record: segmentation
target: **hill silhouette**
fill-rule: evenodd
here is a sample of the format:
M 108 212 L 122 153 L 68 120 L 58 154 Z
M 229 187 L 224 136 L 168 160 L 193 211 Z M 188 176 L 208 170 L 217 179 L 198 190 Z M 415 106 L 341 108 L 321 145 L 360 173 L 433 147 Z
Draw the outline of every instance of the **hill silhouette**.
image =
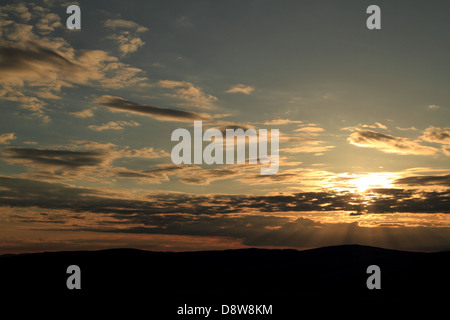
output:
M 173 311 L 177 306 L 191 303 L 195 305 L 235 303 L 240 304 L 250 303 L 280 305 L 277 311 L 288 314 L 300 304 L 302 308 L 332 303 L 358 305 L 395 305 L 407 302 L 418 301 L 424 305 L 431 303 L 435 306 L 441 301 L 447 300 L 450 281 L 450 252 L 427 253 L 398 251 L 358 245 L 346 245 L 301 251 L 291 250 L 243 249 L 237 250 L 190 252 L 155 252 L 132 249 L 114 249 L 97 251 L 53 252 L 0 256 L 1 288 L 10 298 L 37 301 L 88 303 L 107 301 L 110 305 L 152 306 L 163 313 L 167 310 Z M 81 269 L 81 290 L 68 290 L 66 286 L 66 270 L 69 265 L 78 265 Z M 369 265 L 378 265 L 381 269 L 381 290 L 370 290 L 365 286 L 368 275 L 365 271 Z

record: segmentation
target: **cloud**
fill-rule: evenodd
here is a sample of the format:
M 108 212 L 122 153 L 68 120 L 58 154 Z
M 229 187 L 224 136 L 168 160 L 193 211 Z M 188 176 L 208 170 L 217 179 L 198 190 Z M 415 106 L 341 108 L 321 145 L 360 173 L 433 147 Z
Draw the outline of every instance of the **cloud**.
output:
M 222 166 L 221 168 L 209 167 L 205 168 L 195 165 L 187 165 L 159 164 L 148 170 L 135 170 L 124 168 L 114 168 L 118 177 L 134 179 L 138 182 L 151 183 L 160 183 L 163 181 L 169 181 L 171 176 L 176 177 L 180 183 L 195 185 L 207 185 L 215 181 L 232 179 L 247 184 L 267 184 L 276 182 L 281 183 L 294 183 L 305 182 L 308 178 L 300 174 L 297 169 L 285 170 L 282 172 L 265 179 L 259 173 L 262 163 L 251 164 L 247 163 L 245 164 L 233 164 Z M 281 158 L 281 167 L 293 167 L 298 166 L 302 162 L 289 162 L 284 158 Z
M 281 152 L 294 153 L 321 153 L 327 151 L 332 148 L 334 148 L 334 146 L 318 146 L 307 145 L 299 147 L 285 148 L 280 150 Z
M 408 154 L 419 155 L 432 155 L 437 153 L 438 149 L 420 144 L 418 141 L 415 141 L 405 138 L 382 134 L 369 130 L 358 130 L 350 135 L 347 140 L 352 144 L 361 147 L 374 148 L 387 153 L 394 153 L 406 155 Z
M 174 20 L 175 27 L 176 26 L 180 28 L 185 29 L 192 28 L 193 26 L 193 24 L 189 18 L 185 16 L 182 16 Z
M 49 122 L 50 118 L 45 114 L 45 107 L 46 103 L 43 101 L 35 97 L 26 96 L 21 92 L 13 87 L 7 85 L 0 89 L 0 98 L 7 101 L 18 102 L 22 108 L 26 109 L 31 111 L 33 116 L 40 118 L 45 122 Z
M 42 89 L 36 92 L 36 93 L 40 98 L 45 99 L 57 100 L 61 99 L 61 97 L 54 94 L 55 93 L 50 92 L 50 89 Z
M 33 163 L 46 166 L 45 165 L 69 168 L 75 168 L 89 166 L 98 166 L 104 162 L 104 153 L 100 151 L 83 151 L 85 152 L 77 151 L 59 150 L 37 149 L 9 147 L 4 149 L 4 155 L 16 163 Z
M 141 182 L 155 184 L 170 180 L 169 177 L 171 175 L 176 175 L 177 172 L 185 170 L 187 167 L 171 165 L 167 165 L 162 167 L 148 170 L 132 170 L 125 168 L 115 168 L 115 173 L 114 173 L 116 177 L 121 178 L 136 179 Z
M 174 93 L 166 93 L 165 96 L 185 101 L 184 103 L 180 103 L 179 105 L 185 107 L 193 107 L 201 109 L 211 109 L 215 108 L 214 103 L 218 100 L 215 96 L 208 94 L 204 93 L 201 89 L 193 85 L 192 83 L 184 81 L 161 80 L 157 83 L 159 87 L 167 89 L 171 89 Z
M 400 185 L 417 186 L 445 186 L 450 187 L 450 174 L 445 174 L 447 175 L 431 175 L 413 176 L 402 178 L 396 180 L 395 183 Z
M 94 116 L 94 114 L 92 110 L 90 109 L 86 109 L 84 110 L 83 110 L 75 112 L 71 112 L 70 114 L 78 118 L 89 118 Z
M 107 123 L 99 126 L 93 125 L 87 126 L 91 129 L 96 131 L 113 130 L 122 130 L 126 127 L 136 127 L 141 125 L 135 121 L 119 121 L 113 122 L 115 121 L 111 121 Z
M 316 144 L 322 142 L 320 141 L 311 140 L 309 139 L 304 137 L 290 136 L 286 136 L 280 133 L 279 141 L 282 142 L 305 142 L 311 144 Z
M 128 32 L 123 32 L 122 34 L 116 35 L 112 35 L 108 38 L 114 40 L 120 44 L 119 49 L 122 52 L 123 56 L 127 55 L 127 54 L 135 52 L 141 47 L 145 44 L 139 37 L 134 37 Z
M 326 93 L 321 97 L 325 100 L 335 99 L 336 97 L 337 96 L 331 93 Z
M 252 128 L 254 127 L 250 125 L 240 124 L 231 123 L 227 123 L 220 126 L 216 129 L 219 129 L 225 137 L 226 135 L 226 130 L 233 130 L 235 131 L 241 129 L 245 132 L 247 130 Z
M 323 132 L 324 130 L 323 128 L 317 127 L 313 127 L 307 126 L 309 127 L 304 127 L 294 130 L 296 132 L 315 133 L 318 132 Z
M 361 128 L 378 128 L 386 130 L 388 130 L 388 127 L 378 122 L 374 122 L 374 124 L 370 125 L 365 124 L 361 124 L 361 123 L 356 126 L 352 126 L 341 128 L 341 130 L 352 131 L 356 131 L 360 129 Z
M 262 124 L 267 125 L 281 125 L 294 124 L 298 124 L 303 123 L 303 122 L 299 120 L 295 120 L 283 119 L 279 118 L 281 119 L 278 119 L 266 121 Z
M 150 106 L 144 105 L 129 101 L 123 98 L 113 96 L 105 95 L 93 101 L 94 102 L 114 110 L 125 112 L 129 112 L 149 116 L 157 120 L 164 121 L 171 121 L 192 122 L 195 120 L 209 120 L 212 118 L 208 115 L 185 111 L 171 109 L 154 106 Z
M 324 185 L 328 185 L 331 177 L 335 177 L 335 174 L 325 171 L 314 169 L 306 169 L 297 167 L 300 163 L 296 162 L 290 163 L 285 161 L 282 157 L 280 160 L 280 167 L 289 166 L 294 168 L 280 170 L 276 175 L 265 176 L 257 173 L 250 172 L 243 175 L 236 180 L 246 184 L 254 185 L 275 184 L 273 183 L 289 185 L 301 186 L 302 190 L 316 190 L 319 186 L 319 188 Z
M 230 93 L 242 93 L 247 95 L 251 94 L 254 90 L 254 87 L 249 86 L 241 84 L 238 84 L 233 86 L 228 90 L 225 92 Z
M 447 156 L 450 156 L 450 146 L 443 146 L 442 148 L 442 152 Z
M 55 30 L 55 28 L 63 26 L 62 25 L 59 16 L 53 13 L 43 13 L 40 20 L 37 24 L 35 24 L 36 28 L 38 28 L 41 33 L 47 33 Z
M 113 233 L 208 236 L 228 237 L 241 240 L 244 245 L 279 246 L 301 246 L 326 245 L 370 241 L 392 241 L 399 247 L 398 239 L 403 239 L 404 246 L 411 246 L 411 239 L 420 239 L 421 246 L 428 246 L 422 241 L 431 237 L 435 243 L 448 248 L 448 241 L 443 243 L 441 239 L 448 239 L 449 230 L 445 214 L 449 214 L 448 201 L 450 196 L 448 192 L 416 192 L 397 189 L 384 189 L 372 190 L 378 195 L 369 198 L 351 193 L 323 192 L 278 193 L 258 195 L 196 194 L 162 192 L 134 193 L 127 191 L 76 187 L 66 184 L 0 176 L 0 205 L 4 216 L 10 221 L 31 227 L 43 228 L 47 230 L 84 231 Z M 379 213 L 367 215 L 364 220 L 343 212 Z M 165 172 L 183 170 L 173 166 L 162 168 Z M 397 238 L 399 232 L 406 232 L 404 237 Z M 424 218 L 431 213 L 435 219 Z M 418 237 L 418 232 L 423 232 L 423 236 Z M 131 175 L 124 171 L 124 177 Z
M 431 126 L 425 130 L 423 136 L 422 134 L 421 139 L 425 140 L 425 141 L 450 145 L 450 128 L 443 128 Z
M 68 56 L 59 51 L 43 47 L 35 43 L 19 44 L 9 44 L 1 43 L 0 48 L 0 83 L 3 87 L 0 91 L 0 99 L 18 102 L 22 107 L 32 111 L 35 116 L 48 120 L 45 114 L 45 102 L 34 96 L 27 96 L 20 90 L 25 86 L 38 88 L 33 94 L 45 99 L 53 99 L 58 98 L 50 90 L 57 91 L 64 87 L 71 87 L 75 84 L 86 84 L 108 88 L 116 88 L 142 81 L 147 78 L 135 77 L 142 71 L 119 62 L 117 58 L 110 56 L 105 51 L 95 50 L 82 50 L 78 52 L 77 58 Z M 27 92 L 33 93 L 29 88 Z M 48 89 L 43 92 L 43 88 Z
M 24 4 L 9 4 L 11 5 L 6 5 L 1 7 L 2 11 L 11 13 L 14 16 L 25 22 L 28 22 L 32 17 L 31 13 L 28 9 Z
M 46 113 L 50 108 L 45 100 L 49 99 L 53 100 L 61 98 L 58 93 L 63 88 L 78 85 L 86 85 L 103 88 L 116 88 L 133 85 L 146 80 L 141 69 L 132 67 L 121 62 L 115 57 L 102 50 L 76 50 L 63 38 L 55 35 L 56 28 L 62 26 L 59 15 L 51 12 L 49 8 L 30 3 L 26 4 L 1 6 L 0 39 L 0 99 L 17 102 L 20 106 L 31 111 L 33 116 L 40 118 L 47 123 L 50 119 Z M 139 45 L 132 41 L 130 45 Z M 136 30 L 144 31 L 137 26 Z
M 155 224 L 158 219 L 164 220 L 161 214 L 184 214 L 200 216 L 220 216 L 232 214 L 291 213 L 299 212 L 308 213 L 316 211 L 325 212 L 353 212 L 357 211 L 375 213 L 450 213 L 448 202 L 450 195 L 449 191 L 441 192 L 423 192 L 417 193 L 411 190 L 391 189 L 373 189 L 379 195 L 368 200 L 363 196 L 359 197 L 352 193 L 320 192 L 281 193 L 261 195 L 242 195 L 208 194 L 199 195 L 182 193 L 166 193 L 162 192 L 144 194 L 122 193 L 99 189 L 74 187 L 66 184 L 28 179 L 0 176 L 0 206 L 23 207 L 36 207 L 44 209 L 64 209 L 72 212 L 101 213 L 119 215 L 123 218 L 128 217 L 135 222 Z M 172 170 L 183 170 L 172 165 Z M 186 217 L 187 221 L 192 221 L 192 217 Z M 167 171 L 171 168 L 161 168 Z
M 30 42 L 24 45 L 0 44 L 0 69 L 1 73 L 0 80 L 4 83 L 13 83 L 18 84 L 27 81 L 33 81 L 46 80 L 53 73 L 59 73 L 63 78 L 67 78 L 72 74 L 87 72 L 81 65 L 66 57 L 60 52 L 43 47 L 34 42 Z
M 429 104 L 428 109 L 436 110 L 434 109 L 438 109 L 441 107 L 437 105 L 430 105 Z
M 371 128 L 375 127 L 387 130 L 387 126 L 382 124 L 378 122 L 375 122 L 373 126 L 368 126 L 366 127 L 371 127 Z M 367 125 L 363 125 L 364 128 Z
M 111 34 L 108 38 L 113 40 L 119 44 L 119 49 L 123 56 L 136 51 L 146 43 L 137 35 L 140 33 L 148 31 L 148 28 L 142 26 L 132 21 L 121 19 L 109 19 L 104 22 L 104 25 L 107 27 L 113 29 L 119 32 L 118 34 Z
M 417 131 L 418 129 L 413 126 L 412 126 L 408 128 L 406 128 L 396 127 L 397 130 L 404 131 L 410 130 L 413 131 Z
M 121 62 L 116 58 L 101 50 L 79 50 L 78 60 L 82 65 L 84 67 L 91 71 L 86 74 L 82 74 L 79 81 L 83 81 L 93 85 L 111 89 L 116 89 L 144 82 L 148 78 L 141 76 L 143 70 L 128 65 Z
M 15 133 L 5 133 L 0 135 L 0 144 L 9 144 L 11 140 L 17 139 L 16 138 Z
M 131 29 L 137 32 L 145 32 L 149 30 L 149 29 L 138 24 L 132 21 L 127 20 L 123 19 L 109 19 L 104 22 L 104 26 L 111 28 L 120 28 Z
M 165 151 L 160 149 L 156 149 L 152 147 L 146 147 L 139 149 L 132 149 L 128 147 L 125 147 L 127 148 L 116 150 L 114 153 L 114 158 L 133 158 L 154 159 L 161 158 L 170 156 L 170 154 Z
M 114 168 L 116 177 L 123 178 L 136 179 L 140 182 L 149 183 L 160 183 L 164 181 L 169 181 L 171 176 L 176 176 L 181 183 L 192 185 L 207 185 L 214 181 L 230 179 L 231 178 L 242 175 L 244 171 L 239 167 L 228 166 L 222 169 L 204 169 L 198 166 L 192 165 L 172 165 L 174 164 L 165 165 L 161 164 L 154 168 L 147 170 L 133 170 L 125 168 Z
M 308 137 L 311 137 L 319 135 L 319 133 L 324 131 L 324 129 L 314 124 L 305 124 L 305 126 L 294 130 L 296 132 L 298 132 Z
M 201 169 L 195 170 L 191 172 L 187 171 L 183 171 L 178 174 L 180 181 L 186 184 L 199 185 L 209 185 L 212 181 L 228 179 L 237 176 L 241 174 L 238 170 L 234 170 L 226 168 L 224 169 Z
M 72 145 L 61 146 L 50 149 L 36 148 L 27 148 L 11 147 L 3 148 L 2 157 L 7 163 L 25 165 L 29 170 L 21 176 L 44 180 L 72 180 L 80 179 L 100 182 L 104 182 L 107 177 L 113 177 L 118 168 L 114 166 L 114 160 L 119 159 L 133 158 L 148 159 L 155 159 L 171 156 L 166 151 L 157 149 L 150 147 L 138 149 L 127 148 L 121 148 L 111 143 L 103 144 L 90 141 L 74 141 Z

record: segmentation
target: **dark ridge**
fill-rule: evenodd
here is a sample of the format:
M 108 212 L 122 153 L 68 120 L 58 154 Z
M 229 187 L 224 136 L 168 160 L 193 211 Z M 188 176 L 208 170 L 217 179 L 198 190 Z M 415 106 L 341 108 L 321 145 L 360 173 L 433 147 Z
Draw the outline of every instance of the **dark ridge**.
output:
M 341 303 L 346 304 L 350 301 L 360 306 L 368 305 L 389 306 L 418 301 L 424 306 L 429 302 L 437 305 L 449 297 L 445 292 L 449 289 L 450 252 L 438 252 L 430 253 L 401 251 L 358 245 L 343 245 L 298 251 L 287 249 L 245 249 L 218 251 L 176 252 L 156 252 L 122 248 L 95 251 L 51 252 L 0 256 L 0 280 L 2 292 L 8 292 L 8 298 L 35 301 L 49 301 L 82 305 L 104 301 L 117 306 L 136 305 L 144 306 L 150 303 L 164 314 L 165 310 L 173 310 L 178 305 L 188 303 L 204 305 L 209 303 L 218 305 L 231 302 L 237 304 L 253 303 L 278 305 L 277 309 L 286 311 L 297 306 L 300 301 L 305 309 L 320 304 Z M 67 275 L 66 270 L 69 265 L 78 265 L 81 269 L 81 290 L 69 290 L 66 286 Z M 381 290 L 369 290 L 365 283 L 369 276 L 366 272 L 369 265 L 378 265 L 381 269 Z

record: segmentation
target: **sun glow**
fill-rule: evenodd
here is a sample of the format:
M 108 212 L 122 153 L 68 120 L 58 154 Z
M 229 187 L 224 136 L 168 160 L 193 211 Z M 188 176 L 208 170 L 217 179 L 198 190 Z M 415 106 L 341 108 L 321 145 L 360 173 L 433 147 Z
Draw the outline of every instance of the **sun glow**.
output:
M 365 192 L 369 189 L 376 188 L 393 188 L 390 177 L 383 174 L 374 173 L 370 173 L 356 178 L 349 181 L 349 184 L 359 192 L 361 193 Z

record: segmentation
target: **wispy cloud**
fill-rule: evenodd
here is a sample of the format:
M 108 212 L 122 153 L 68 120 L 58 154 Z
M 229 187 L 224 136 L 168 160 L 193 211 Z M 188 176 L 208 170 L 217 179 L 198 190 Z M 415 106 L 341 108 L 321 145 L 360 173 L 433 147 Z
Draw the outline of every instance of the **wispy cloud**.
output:
M 280 125 L 295 124 L 299 124 L 304 122 L 300 120 L 280 119 L 282 118 L 278 119 L 270 120 L 264 122 L 263 124 L 266 125 Z
M 417 131 L 418 129 L 413 126 L 412 126 L 408 128 L 396 127 L 396 129 L 402 131 L 406 131 L 410 130 L 413 131 Z
M 174 20 L 174 25 L 177 27 L 184 29 L 188 29 L 193 27 L 194 26 L 190 19 L 186 16 L 182 16 Z
M 336 146 L 325 146 L 309 145 L 305 145 L 303 146 L 280 149 L 281 152 L 294 153 L 317 153 L 319 154 L 328 150 L 335 147 Z
M 341 128 L 341 130 L 352 131 L 356 131 L 362 128 L 379 128 L 381 129 L 388 130 L 388 127 L 385 125 L 379 122 L 374 122 L 372 125 L 362 124 L 361 123 L 356 126 L 352 126 Z
M 71 112 L 70 114 L 78 118 L 89 118 L 94 116 L 92 109 L 86 109 L 84 110 L 83 110 L 75 112 Z
M 387 153 L 422 155 L 433 155 L 437 153 L 438 149 L 420 144 L 420 142 L 401 137 L 397 137 L 390 135 L 385 135 L 369 130 L 359 130 L 349 135 L 348 140 L 351 144 L 362 147 L 374 148 Z
M 242 84 L 238 84 L 233 86 L 228 90 L 225 92 L 230 93 L 242 93 L 247 95 L 251 94 L 254 90 L 254 87 Z
M 149 116 L 155 119 L 162 121 L 172 121 L 191 122 L 195 120 L 210 120 L 211 118 L 209 115 L 185 111 L 171 109 L 152 106 L 144 105 L 129 101 L 123 98 L 119 97 L 105 95 L 95 100 L 94 102 L 109 108 L 116 111 L 129 112 Z
M 166 151 L 149 147 L 139 149 L 135 149 L 127 147 L 123 148 L 111 143 L 104 144 L 91 141 L 73 141 L 71 145 L 57 146 L 50 148 L 31 148 L 9 147 L 3 148 L 2 153 L 2 160 L 11 164 L 16 164 L 25 165 L 28 170 L 23 176 L 35 178 L 42 180 L 52 180 L 56 179 L 69 181 L 72 179 L 79 179 L 105 182 L 106 178 L 114 176 L 118 169 L 114 165 L 114 160 L 119 159 L 133 158 L 148 159 L 157 159 L 171 156 Z
M 425 141 L 444 144 L 450 144 L 450 128 L 443 128 L 431 126 L 425 130 L 423 136 L 422 134 L 421 139 L 425 140 Z
M 187 107 L 192 107 L 202 109 L 211 109 L 215 108 L 214 103 L 218 100 L 215 96 L 205 93 L 198 87 L 189 82 L 185 81 L 161 80 L 157 83 L 159 87 L 172 90 L 172 93 L 166 93 L 165 96 L 185 101 L 185 102 L 179 104 L 180 106 Z
M 0 135 L 0 144 L 9 144 L 12 140 L 16 139 L 15 133 L 5 133 Z
M 116 28 L 120 28 L 131 29 L 137 32 L 144 32 L 149 30 L 149 29 L 134 22 L 129 20 L 121 19 L 109 19 L 104 22 L 105 27 Z
M 99 126 L 93 125 L 87 126 L 91 129 L 96 131 L 113 130 L 122 130 L 126 127 L 136 127 L 141 125 L 138 122 L 134 121 L 111 121 L 107 123 Z
M 4 149 L 4 155 L 16 163 L 33 163 L 46 166 L 54 166 L 70 168 L 75 168 L 87 166 L 97 166 L 104 162 L 104 153 L 100 151 L 83 151 L 55 150 L 39 149 L 23 148 L 9 147 Z
M 319 127 L 315 127 L 307 126 L 308 127 L 304 127 L 297 129 L 293 130 L 296 132 L 303 132 L 310 133 L 323 132 L 324 130 L 324 129 Z
M 407 177 L 398 179 L 394 182 L 399 185 L 418 186 L 445 186 L 450 187 L 450 174 L 445 174 L 447 175 L 431 175 L 411 176 Z
M 294 130 L 294 132 L 298 132 L 304 135 L 309 136 L 316 136 L 320 133 L 324 131 L 324 129 L 320 127 L 313 124 L 305 124 L 305 126 Z

